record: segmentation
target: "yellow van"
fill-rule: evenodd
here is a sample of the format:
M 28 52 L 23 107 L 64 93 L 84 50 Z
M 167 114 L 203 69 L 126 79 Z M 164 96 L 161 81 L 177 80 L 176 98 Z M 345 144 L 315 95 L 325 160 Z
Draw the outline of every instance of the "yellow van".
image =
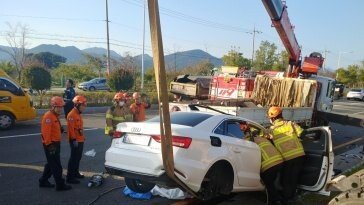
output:
M 10 129 L 14 125 L 15 121 L 21 121 L 30 120 L 34 119 L 37 115 L 36 110 L 33 106 L 32 100 L 28 93 L 23 90 L 19 84 L 10 77 L 0 68 L 0 130 Z

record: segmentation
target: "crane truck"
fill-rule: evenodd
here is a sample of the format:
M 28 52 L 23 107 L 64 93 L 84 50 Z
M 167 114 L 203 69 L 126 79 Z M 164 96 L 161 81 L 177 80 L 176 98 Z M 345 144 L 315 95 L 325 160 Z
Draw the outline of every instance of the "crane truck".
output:
M 286 49 L 289 56 L 289 65 L 283 77 L 280 73 L 258 72 L 254 74 L 252 71 L 241 72 L 241 69 L 232 67 L 222 67 L 227 71 L 220 75 L 213 76 L 210 83 L 209 96 L 209 101 L 176 102 L 170 103 L 170 108 L 178 106 L 178 110 L 187 111 L 195 109 L 202 111 L 212 111 L 207 106 L 214 110 L 244 117 L 255 121 L 265 125 L 269 124 L 266 114 L 269 107 L 274 105 L 283 107 L 283 115 L 285 119 L 295 121 L 307 127 L 319 125 L 328 125 L 327 117 L 321 113 L 330 113 L 333 108 L 333 97 L 336 80 L 334 79 L 317 75 L 318 71 L 322 66 L 324 59 L 320 53 L 313 52 L 301 62 L 301 49 L 297 41 L 292 25 L 288 16 L 287 7 L 281 0 L 262 0 L 272 22 L 272 26 L 276 29 Z M 191 104 L 199 103 L 198 108 L 189 106 Z

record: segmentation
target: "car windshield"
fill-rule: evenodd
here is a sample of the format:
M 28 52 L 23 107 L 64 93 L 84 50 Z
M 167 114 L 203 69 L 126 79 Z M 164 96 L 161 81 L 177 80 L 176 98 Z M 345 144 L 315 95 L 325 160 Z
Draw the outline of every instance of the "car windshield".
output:
M 87 82 L 91 83 L 95 83 L 100 79 L 93 79 Z
M 174 124 L 189 126 L 193 127 L 204 121 L 212 116 L 211 114 L 200 113 L 188 112 L 174 112 L 172 113 L 171 114 L 171 123 Z M 146 121 L 148 122 L 160 122 L 160 117 L 158 116 L 148 120 Z
M 361 92 L 361 90 L 359 89 L 352 89 L 351 92 Z

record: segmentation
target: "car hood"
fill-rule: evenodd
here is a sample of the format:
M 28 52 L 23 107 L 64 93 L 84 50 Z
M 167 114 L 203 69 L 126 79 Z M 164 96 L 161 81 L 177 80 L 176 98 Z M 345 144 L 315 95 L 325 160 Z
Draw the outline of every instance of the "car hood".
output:
M 78 84 L 82 86 L 84 85 L 88 85 L 90 83 L 86 82 L 83 82 L 81 83 Z
M 123 123 L 119 123 L 117 126 L 117 131 L 124 132 L 132 133 L 145 134 L 151 135 L 160 134 L 160 123 L 158 122 L 125 122 Z M 171 125 L 172 129 L 172 133 L 174 129 L 185 128 L 190 128 L 192 127 L 181 125 L 173 124 Z

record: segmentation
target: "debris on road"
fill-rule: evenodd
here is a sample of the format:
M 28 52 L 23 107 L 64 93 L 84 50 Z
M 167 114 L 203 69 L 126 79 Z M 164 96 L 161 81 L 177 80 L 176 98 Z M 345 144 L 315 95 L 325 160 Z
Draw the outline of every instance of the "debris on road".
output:
M 95 157 L 96 153 L 95 149 L 91 149 L 93 150 L 90 150 L 84 153 L 85 156 L 94 157 Z

